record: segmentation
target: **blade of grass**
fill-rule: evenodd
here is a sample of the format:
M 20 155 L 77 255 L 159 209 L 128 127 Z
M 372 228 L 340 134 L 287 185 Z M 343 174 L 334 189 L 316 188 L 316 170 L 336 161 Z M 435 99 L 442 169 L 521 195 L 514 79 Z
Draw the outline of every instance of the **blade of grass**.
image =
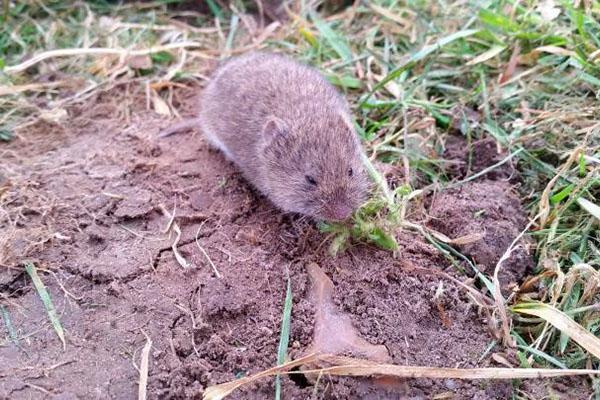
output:
M 572 339 L 597 358 L 600 359 L 600 339 L 589 332 L 563 312 L 548 304 L 542 303 L 523 303 L 512 307 L 511 310 L 518 313 L 536 316 L 545 320 L 560 331 L 566 333 Z
M 229 32 L 226 40 L 224 52 L 222 54 L 221 58 L 224 58 L 228 56 L 230 51 L 232 48 L 234 39 L 237 31 L 239 21 L 240 17 L 236 14 L 231 15 L 230 30 Z
M 0 312 L 2 313 L 2 317 L 10 338 L 13 343 L 18 346 L 19 346 L 19 340 L 11 320 L 7 309 L 4 305 L 0 304 Z
M 210 10 L 217 19 L 221 19 L 223 15 L 223 13 L 221 9 L 217 3 L 213 0 L 206 0 Z
M 63 329 L 50 296 L 45 286 L 41 280 L 33 263 L 27 262 L 25 265 L 25 269 L 32 281 L 45 308 L 50 321 L 54 329 L 62 343 L 64 348 L 66 348 L 66 343 Z
M 286 295 L 284 303 L 284 307 L 281 327 L 281 331 L 277 359 L 277 364 L 281 365 L 285 363 L 289 341 L 292 304 L 292 299 L 291 280 L 288 274 Z M 276 388 L 275 396 L 276 400 L 281 399 L 281 383 L 280 376 L 278 373 L 275 381 L 275 390 Z
M 524 350 L 544 359 L 558 367 L 562 369 L 568 369 L 568 367 L 564 364 L 554 358 L 543 352 L 530 346 L 522 345 L 517 345 L 517 348 Z

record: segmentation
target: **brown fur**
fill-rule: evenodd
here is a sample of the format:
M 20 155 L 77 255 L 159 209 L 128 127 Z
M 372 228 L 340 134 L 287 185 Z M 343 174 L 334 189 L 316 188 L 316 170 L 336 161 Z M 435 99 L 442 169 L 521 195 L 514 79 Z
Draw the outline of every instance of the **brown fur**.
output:
M 352 126 L 348 104 L 338 92 L 314 69 L 279 55 L 264 53 L 252 53 L 229 60 L 216 71 L 201 98 L 200 126 L 208 140 L 223 151 L 241 170 L 247 179 L 276 205 L 286 211 L 295 212 L 322 219 L 333 220 L 345 219 L 367 198 L 368 180 L 362 163 L 360 142 Z M 316 185 L 309 183 L 309 176 L 314 178 Z

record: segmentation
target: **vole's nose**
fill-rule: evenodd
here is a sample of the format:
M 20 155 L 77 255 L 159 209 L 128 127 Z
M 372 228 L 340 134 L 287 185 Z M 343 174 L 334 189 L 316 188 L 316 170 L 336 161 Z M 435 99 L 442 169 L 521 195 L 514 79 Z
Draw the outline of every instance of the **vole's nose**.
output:
M 345 220 L 349 218 L 353 210 L 349 205 L 345 204 L 341 204 L 332 204 L 329 208 L 328 217 L 333 220 L 340 221 Z

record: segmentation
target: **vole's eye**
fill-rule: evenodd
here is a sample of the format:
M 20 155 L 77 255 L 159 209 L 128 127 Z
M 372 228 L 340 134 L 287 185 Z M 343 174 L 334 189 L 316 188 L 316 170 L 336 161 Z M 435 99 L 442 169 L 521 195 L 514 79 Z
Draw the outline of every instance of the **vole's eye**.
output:
M 311 176 L 310 175 L 306 175 L 305 178 L 308 183 L 314 186 L 318 185 L 317 184 L 316 180 Z
M 353 176 L 353 170 L 354 169 L 350 168 L 348 170 L 348 176 L 351 176 L 349 177 Z

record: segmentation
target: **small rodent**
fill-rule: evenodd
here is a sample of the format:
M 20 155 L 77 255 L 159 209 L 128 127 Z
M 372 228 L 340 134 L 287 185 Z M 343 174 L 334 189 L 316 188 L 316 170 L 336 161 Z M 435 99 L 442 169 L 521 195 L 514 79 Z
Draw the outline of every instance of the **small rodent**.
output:
M 367 199 L 369 183 L 362 159 L 362 147 L 353 126 L 348 103 L 326 79 L 315 69 L 284 56 L 260 52 L 256 52 L 229 59 L 216 70 L 201 96 L 199 118 L 195 120 L 208 140 L 238 166 L 246 178 L 278 207 L 286 211 L 298 213 L 325 220 L 345 220 Z M 182 123 L 176 129 L 191 127 L 191 123 Z

